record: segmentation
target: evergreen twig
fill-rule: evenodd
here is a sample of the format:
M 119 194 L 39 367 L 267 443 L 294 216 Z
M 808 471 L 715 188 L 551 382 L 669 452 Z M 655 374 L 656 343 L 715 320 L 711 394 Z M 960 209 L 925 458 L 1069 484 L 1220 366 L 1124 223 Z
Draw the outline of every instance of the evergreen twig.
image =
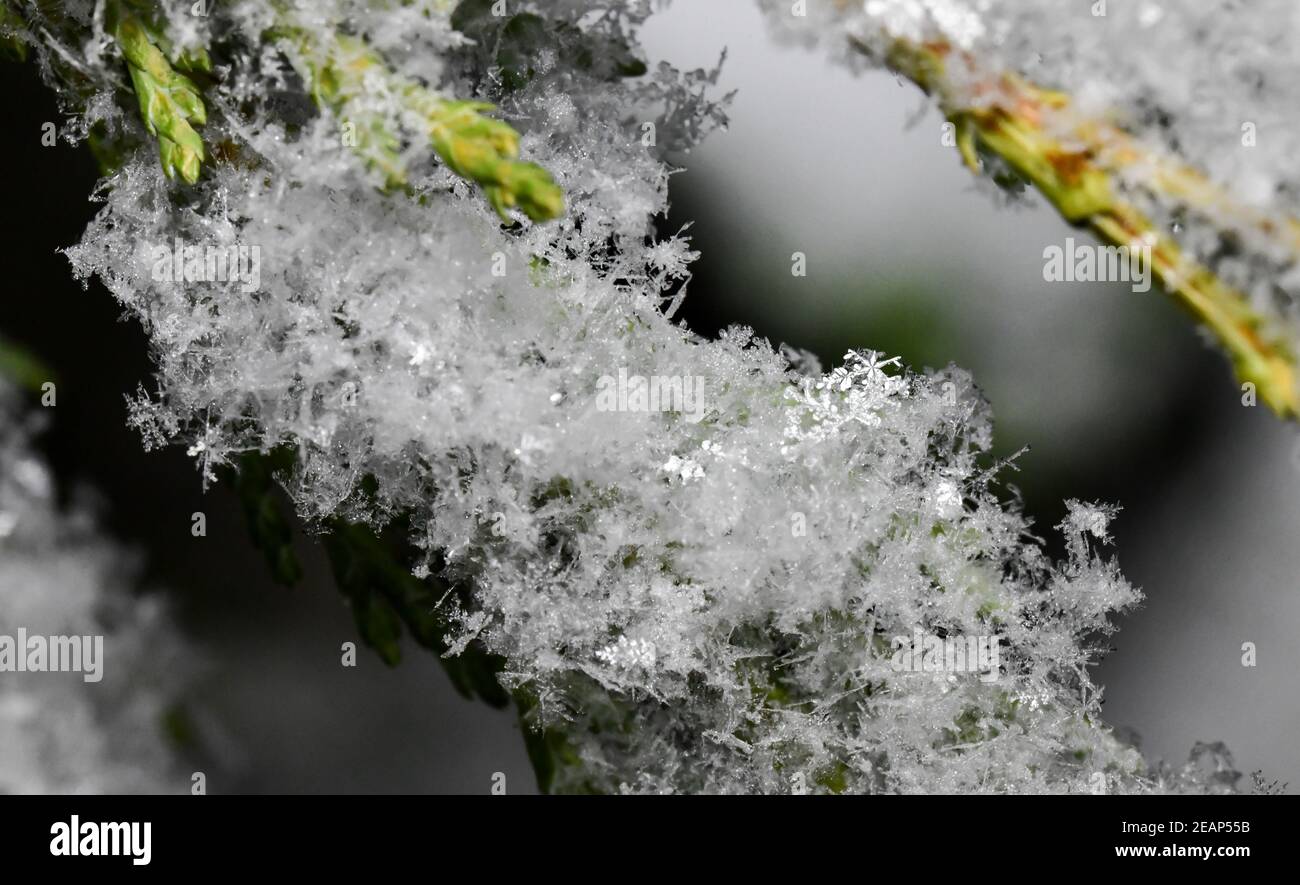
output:
M 894 40 L 885 63 L 935 97 L 941 110 L 956 127 L 958 147 L 967 166 L 980 173 L 979 149 L 998 156 L 1034 185 L 1070 223 L 1090 228 L 1104 240 L 1116 246 L 1150 245 L 1152 271 L 1168 293 L 1211 331 L 1227 351 L 1240 381 L 1254 383 L 1260 399 L 1282 417 L 1300 417 L 1296 355 L 1275 322 L 1251 306 L 1249 299 L 1181 249 L 1175 241 L 1112 184 L 1124 167 L 1140 164 L 1153 168 L 1152 186 L 1168 198 L 1203 209 L 1209 218 L 1234 219 L 1278 241 L 1292 253 L 1300 253 L 1300 223 L 1293 220 L 1282 229 L 1235 201 L 1195 169 L 1149 150 L 1110 123 L 1073 114 L 1067 94 L 1041 89 L 1011 74 L 1001 74 L 982 86 L 987 101 L 975 108 L 960 100 L 949 82 L 948 65 L 966 62 L 947 42 Z M 1073 144 L 1067 145 L 1048 130 L 1046 118 L 1069 121 Z M 868 45 L 858 43 L 859 50 L 870 52 Z

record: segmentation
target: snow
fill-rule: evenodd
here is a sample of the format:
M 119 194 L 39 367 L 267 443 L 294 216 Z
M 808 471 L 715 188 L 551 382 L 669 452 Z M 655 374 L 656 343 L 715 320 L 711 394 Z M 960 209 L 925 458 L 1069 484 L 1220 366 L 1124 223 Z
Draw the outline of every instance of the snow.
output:
M 212 14 L 237 38 L 228 69 L 209 93 L 205 142 L 238 144 L 239 161 L 209 163 L 197 187 L 177 190 L 145 149 L 101 185 L 101 212 L 68 256 L 80 278 L 98 277 L 149 333 L 158 364 L 158 388 L 136 401 L 133 418 L 148 444 L 183 443 L 201 460 L 207 480 L 243 451 L 292 445 L 298 458 L 287 489 L 306 520 L 337 516 L 378 523 L 404 513 L 426 558 L 411 568 L 473 585 L 472 603 L 447 602 L 453 653 L 475 641 L 506 658 L 506 683 L 539 699 L 533 724 L 560 728 L 580 764 L 561 767 L 555 789 L 664 792 L 790 792 L 793 784 L 854 792 L 1087 792 L 1101 771 L 1114 791 L 1209 788 L 1189 775 L 1153 771 L 1100 722 L 1100 693 L 1087 674 L 1112 617 L 1140 598 L 1100 551 L 1110 510 L 1078 505 L 1064 524 L 1069 559 L 1053 564 L 996 482 L 990 409 L 960 368 L 918 375 L 876 351 L 851 352 L 825 375 L 808 355 L 775 348 L 741 327 L 708 341 L 673 323 L 665 307 L 694 257 L 685 234 L 656 239 L 652 220 L 667 209 L 668 151 L 683 151 L 725 121 L 725 97 L 713 95 L 714 73 L 657 67 L 645 77 L 621 79 L 553 57 L 542 58 L 526 84 L 506 90 L 484 46 L 458 47 L 447 26 L 448 3 L 419 3 L 399 11 L 334 0 L 309 4 L 315 27 L 364 35 L 404 73 L 461 98 L 486 97 L 522 132 L 521 157 L 547 168 L 564 190 L 568 212 L 555 222 L 504 228 L 478 192 L 414 149 L 403 153 L 411 192 L 382 192 L 325 113 L 287 119 L 283 108 L 303 106 L 261 84 L 293 89 L 280 57 L 259 46 L 269 11 L 260 3 L 221 4 Z M 153 278 L 145 244 L 176 239 L 260 248 L 260 287 L 253 293 L 233 281 L 175 282 Z M 950 680 L 895 671 L 888 637 L 913 634 L 996 637 L 1000 672 Z M 598 409 L 598 380 L 618 373 L 703 379 L 705 415 Z M 583 25 L 588 38 L 631 46 L 647 4 L 551 3 L 547 15 Z M 996 28 L 962 27 L 965 41 L 996 40 L 1007 58 L 1028 50 Z
M 19 634 L 96 639 L 102 646 L 100 681 L 87 681 L 88 672 L 0 672 L 0 794 L 182 792 L 188 788 L 188 775 L 180 772 L 177 753 L 164 734 L 163 721 L 193 664 L 157 595 L 135 596 L 135 567 L 130 556 L 102 535 L 87 507 L 60 508 L 50 472 L 31 446 L 39 422 L 22 412 L 16 392 L 0 381 L 0 634 L 11 639 Z

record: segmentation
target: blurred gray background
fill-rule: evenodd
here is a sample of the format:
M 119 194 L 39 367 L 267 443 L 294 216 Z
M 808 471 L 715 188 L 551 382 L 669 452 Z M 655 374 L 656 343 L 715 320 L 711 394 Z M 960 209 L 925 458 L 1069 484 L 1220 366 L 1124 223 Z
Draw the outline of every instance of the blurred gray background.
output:
M 1182 762 L 1196 740 L 1226 741 L 1240 768 L 1300 786 L 1300 697 L 1294 689 L 1300 650 L 1288 637 L 1300 630 L 1300 436 L 1261 408 L 1244 408 L 1225 360 L 1204 345 L 1186 318 L 1160 293 L 1135 294 L 1125 285 L 1044 283 L 1042 248 L 1081 237 L 1034 197 L 1014 205 L 975 181 L 941 140 L 940 118 L 913 87 L 881 72 L 856 78 L 812 52 L 775 45 L 751 0 L 675 3 L 651 20 L 641 36 L 648 56 L 686 68 L 711 67 L 728 47 L 718 93 L 738 88 L 728 129 L 679 162 L 690 170 L 673 177 L 672 232 L 688 219 L 700 259 L 684 312 L 692 327 L 708 334 L 729 323 L 746 323 L 771 340 L 811 349 L 829 366 L 852 346 L 886 350 L 918 368 L 956 363 L 972 372 L 994 407 L 1000 454 L 1031 446 L 1007 480 L 1020 488 L 1040 534 L 1052 537 L 1066 497 L 1115 501 L 1125 507 L 1114 528 L 1123 571 L 1148 595 L 1145 608 L 1122 619 L 1111 656 L 1098 668 L 1110 723 L 1136 729 L 1147 757 Z M 239 507 L 226 490 L 200 491 L 199 477 L 180 450 L 145 455 L 124 422 L 123 396 L 150 377 L 143 337 L 97 285 L 83 293 L 52 248 L 74 242 L 94 207 L 83 202 L 96 176 L 87 151 L 38 146 L 40 121 L 59 118 L 29 65 L 0 67 L 19 138 L 3 139 L 5 167 L 26 169 L 13 200 L 32 209 L 1 218 L 6 266 L 16 268 L 15 290 L 0 302 L 0 329 L 60 371 L 59 405 L 45 444 L 59 472 L 99 489 L 109 530 L 145 555 L 149 582 L 174 592 L 182 620 L 209 660 L 199 698 L 208 711 L 199 727 L 216 756 L 210 792 L 487 792 L 499 771 L 513 794 L 536 789 L 513 716 L 456 697 L 435 659 L 408 643 L 402 665 L 391 671 L 363 646 L 354 670 L 338 666 L 340 643 L 359 640 L 318 547 L 302 537 L 308 580 L 292 591 L 274 586 L 247 539 Z M 190 537 L 192 511 L 208 513 L 208 538 Z M 808 277 L 791 277 L 790 255 L 808 255 Z M 1241 666 L 1243 642 L 1257 644 L 1258 667 Z

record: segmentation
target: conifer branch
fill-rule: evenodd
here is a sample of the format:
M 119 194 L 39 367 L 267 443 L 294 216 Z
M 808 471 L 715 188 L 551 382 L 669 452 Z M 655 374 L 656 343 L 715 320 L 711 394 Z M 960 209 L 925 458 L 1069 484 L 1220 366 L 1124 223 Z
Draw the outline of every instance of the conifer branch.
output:
M 564 195 L 549 173 L 537 164 L 519 161 L 519 133 L 508 124 L 485 115 L 493 104 L 444 98 L 420 84 L 396 74 L 363 39 L 335 31 L 327 36 L 300 26 L 288 8 L 278 4 L 276 25 L 271 35 L 282 42 L 318 105 L 331 111 L 352 128 L 349 146 L 382 175 L 387 187 L 404 187 L 407 177 L 401 154 L 402 142 L 390 119 L 366 100 L 377 86 L 396 100 L 404 119 L 419 120 L 420 134 L 452 172 L 479 185 L 497 214 L 509 222 L 509 210 L 517 208 L 535 222 L 553 219 L 564 213 Z M 162 167 L 167 176 L 195 183 L 206 156 L 203 140 L 193 127 L 206 123 L 206 110 L 199 87 L 183 71 L 211 71 L 211 61 L 206 48 L 173 48 L 144 5 L 121 2 L 109 6 L 109 28 L 125 59 L 147 131 L 158 139 Z M 0 25 L 18 27 L 23 21 L 5 5 L 0 7 Z
M 199 89 L 188 77 L 176 70 L 152 37 L 141 19 L 122 8 L 117 8 L 116 22 L 111 26 L 113 35 L 126 60 L 146 130 L 158 139 L 162 169 L 169 179 L 179 176 L 190 185 L 196 182 L 205 156 L 203 141 L 191 124 L 200 125 L 206 123 L 206 110 Z M 191 63 L 198 65 L 207 63 L 206 54 L 190 58 Z
M 1260 399 L 1283 418 L 1300 416 L 1296 355 L 1276 321 L 1254 309 L 1246 295 L 1227 284 L 1210 269 L 1187 255 L 1173 239 L 1112 185 L 1124 168 L 1140 164 L 1151 170 L 1150 185 L 1159 195 L 1199 209 L 1208 217 L 1237 223 L 1273 240 L 1291 254 L 1300 254 L 1300 223 L 1290 218 L 1284 227 L 1240 204 L 1198 171 L 1137 142 L 1113 124 L 1076 113 L 1066 94 L 1040 88 L 1006 72 L 980 84 L 981 106 L 975 107 L 959 99 L 948 78 L 948 64 L 970 62 L 946 42 L 896 39 L 884 61 L 936 99 L 942 112 L 956 126 L 958 147 L 967 166 L 980 173 L 979 149 L 1000 157 L 1038 189 L 1069 223 L 1089 228 L 1115 246 L 1150 245 L 1151 271 L 1169 294 L 1212 333 L 1228 353 L 1239 380 L 1255 384 Z M 1054 134 L 1068 129 L 1071 143 Z M 856 48 L 870 53 L 868 45 L 858 42 Z
M 492 207 L 508 223 L 508 209 L 518 208 L 534 222 L 557 218 L 564 210 L 563 193 L 546 170 L 535 164 L 519 161 L 519 135 L 509 124 L 483 115 L 494 107 L 486 102 L 448 100 L 391 71 L 363 40 L 336 32 L 326 43 L 316 33 L 294 25 L 286 15 L 286 24 L 277 35 L 290 47 L 290 55 L 316 101 L 352 127 L 353 149 L 372 167 L 381 171 L 389 188 L 406 184 L 406 172 L 400 157 L 401 141 L 386 115 L 361 99 L 375 92 L 375 81 L 412 118 L 420 121 L 421 132 L 444 163 L 457 175 L 480 184 Z

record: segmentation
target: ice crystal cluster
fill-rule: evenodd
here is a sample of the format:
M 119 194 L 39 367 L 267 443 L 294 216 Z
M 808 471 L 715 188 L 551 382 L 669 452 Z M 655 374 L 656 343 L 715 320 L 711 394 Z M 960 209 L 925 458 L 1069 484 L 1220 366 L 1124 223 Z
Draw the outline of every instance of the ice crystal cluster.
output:
M 511 18 L 489 18 L 479 4 L 222 2 L 194 33 L 216 45 L 202 136 L 210 155 L 194 187 L 165 179 L 154 146 L 138 148 L 100 187 L 100 213 L 69 257 L 81 278 L 97 277 L 148 331 L 158 366 L 157 390 L 142 393 L 132 414 L 150 444 L 185 443 L 209 479 L 244 451 L 291 447 L 296 466 L 282 478 L 302 517 L 383 524 L 401 514 L 424 558 L 412 567 L 472 590 L 443 600 L 451 656 L 476 647 L 504 657 L 503 684 L 531 698 L 529 723 L 558 735 L 556 791 L 739 792 L 1095 791 L 1209 787 L 1201 778 L 1155 774 L 1099 720 L 1100 696 L 1087 671 L 1113 614 L 1139 595 L 1097 551 L 1107 540 L 1108 508 L 1074 502 L 1063 526 L 1069 559 L 1052 563 L 1012 498 L 996 486 L 990 411 L 961 369 L 916 373 L 873 351 L 851 352 L 829 373 L 807 354 L 772 346 L 741 327 L 706 341 L 671 320 L 695 257 L 685 236 L 656 234 L 672 169 L 665 152 L 687 148 L 725 120 L 714 73 L 645 65 L 633 39 L 646 2 L 510 2 Z M 319 44 L 340 33 L 365 41 L 393 72 L 447 96 L 489 100 L 520 133 L 520 156 L 548 171 L 564 193 L 565 213 L 551 222 L 503 225 L 489 199 L 405 135 L 413 125 L 389 77 L 366 78 L 342 107 L 310 99 L 277 15 Z M 103 126 L 139 129 L 134 115 L 109 113 L 115 56 L 104 39 L 62 48 L 101 90 L 88 99 Z M 971 639 L 984 640 L 981 670 L 939 667 L 921 649 Z M 381 164 L 341 136 L 360 117 L 371 135 L 393 133 Z M 215 273 L 214 251 L 249 255 L 242 275 Z M 899 657 L 918 636 L 915 668 Z M 682 408 L 690 391 L 703 391 L 698 410 Z
M 943 47 L 947 100 L 953 106 L 980 110 L 1004 98 L 998 80 L 1009 73 L 1067 98 L 1061 106 L 1050 100 L 1032 109 L 1034 123 L 1111 174 L 1110 185 L 1196 261 L 1245 296 L 1263 337 L 1277 337 L 1285 351 L 1300 352 L 1300 170 L 1294 159 L 1300 151 L 1300 129 L 1295 116 L 1295 85 L 1300 79 L 1300 7 L 1289 0 L 1235 0 L 1215 4 L 1163 2 L 1156 0 L 1095 0 L 1066 4 L 1019 0 L 867 0 L 857 3 L 810 0 L 799 16 L 785 0 L 760 0 L 776 32 L 788 39 L 821 47 L 855 69 L 885 63 L 897 41 Z
M 30 444 L 37 423 L 21 412 L 15 392 L 0 381 L 0 634 L 15 642 L 24 630 L 27 637 L 101 637 L 102 655 L 89 682 L 84 672 L 17 671 L 11 658 L 0 678 L 0 793 L 180 792 L 189 782 L 176 768 L 177 757 L 164 729 L 164 719 L 175 700 L 187 657 L 156 596 L 137 597 L 129 584 L 134 571 L 129 555 L 101 534 L 86 506 L 59 507 L 51 473 Z M 51 658 L 29 658 L 43 668 Z

